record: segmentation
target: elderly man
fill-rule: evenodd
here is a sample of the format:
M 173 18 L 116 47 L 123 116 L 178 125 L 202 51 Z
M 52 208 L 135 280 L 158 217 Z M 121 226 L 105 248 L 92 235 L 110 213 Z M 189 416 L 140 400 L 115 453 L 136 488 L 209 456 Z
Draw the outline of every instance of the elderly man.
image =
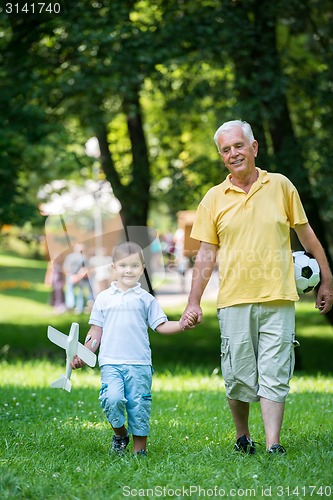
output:
M 236 439 L 235 450 L 251 454 L 255 453 L 255 444 L 251 438 L 248 422 L 250 402 L 260 401 L 262 417 L 265 430 L 267 452 L 272 453 L 286 453 L 285 448 L 280 443 L 280 435 L 289 383 L 294 367 L 295 323 L 295 312 L 294 303 L 298 298 L 295 285 L 290 239 L 290 227 L 294 228 L 303 247 L 317 259 L 321 270 L 321 282 L 317 297 L 316 306 L 322 315 L 331 309 L 333 300 L 332 275 L 323 249 L 308 221 L 296 189 L 286 177 L 277 173 L 269 173 L 256 167 L 255 161 L 258 151 L 258 144 L 248 123 L 237 120 L 223 123 L 213 137 L 229 174 L 223 182 L 209 190 L 199 205 L 191 236 L 201 242 L 193 271 L 192 284 L 188 302 L 182 319 L 185 323 L 188 311 L 197 316 L 197 324 L 202 320 L 201 298 L 212 271 L 218 253 L 220 281 L 217 305 L 221 336 L 221 363 L 228 401 L 236 429 Z

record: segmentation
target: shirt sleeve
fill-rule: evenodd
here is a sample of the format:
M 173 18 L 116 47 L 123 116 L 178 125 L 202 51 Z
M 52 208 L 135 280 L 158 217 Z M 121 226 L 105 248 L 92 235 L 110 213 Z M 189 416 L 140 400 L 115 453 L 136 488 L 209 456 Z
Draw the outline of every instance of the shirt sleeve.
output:
M 191 238 L 208 243 L 214 244 L 218 245 L 218 239 L 216 226 L 215 222 L 212 217 L 209 209 L 206 205 L 204 198 L 198 207 L 195 218 L 191 233 Z
M 88 324 L 97 326 L 102 327 L 104 326 L 104 316 L 100 307 L 99 304 L 98 297 L 94 302 L 93 306 L 88 323 Z
M 161 324 L 166 322 L 168 319 L 163 310 L 158 302 L 154 297 L 150 304 L 148 310 L 148 323 L 150 327 L 154 330 Z
M 295 186 L 289 181 L 291 188 L 289 192 L 289 214 L 288 214 L 290 225 L 293 229 L 297 224 L 304 224 L 308 222 L 308 220 L 303 206 L 298 192 Z

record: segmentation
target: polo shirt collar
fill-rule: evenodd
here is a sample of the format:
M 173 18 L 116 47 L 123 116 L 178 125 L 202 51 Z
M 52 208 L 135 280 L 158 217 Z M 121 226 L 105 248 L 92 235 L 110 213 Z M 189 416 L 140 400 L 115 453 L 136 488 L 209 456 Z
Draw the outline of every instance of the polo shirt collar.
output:
M 126 291 L 121 290 L 117 285 L 117 283 L 116 281 L 112 281 L 109 290 L 112 295 L 113 295 L 116 293 L 123 293 L 121 294 L 134 292 L 140 295 L 141 291 L 141 285 L 140 283 L 136 283 L 136 284 L 134 287 L 130 288 Z
M 258 167 L 255 168 L 258 172 L 258 179 L 254 182 L 258 182 L 259 184 L 263 184 L 269 181 L 269 177 L 267 171 L 263 170 Z M 225 193 L 230 190 L 233 190 L 235 187 L 230 180 L 231 174 L 229 173 L 226 178 L 223 182 L 224 187 L 224 191 Z

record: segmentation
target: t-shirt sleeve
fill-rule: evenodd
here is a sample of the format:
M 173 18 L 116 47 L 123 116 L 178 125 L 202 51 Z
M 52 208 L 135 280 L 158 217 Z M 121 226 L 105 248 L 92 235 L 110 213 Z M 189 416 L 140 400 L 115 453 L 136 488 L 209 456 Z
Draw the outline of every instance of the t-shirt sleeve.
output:
M 294 185 L 291 183 L 291 189 L 289 195 L 289 215 L 288 213 L 290 225 L 294 229 L 295 225 L 304 224 L 308 222 L 308 220 L 303 206 L 298 192 Z
M 88 323 L 91 325 L 94 325 L 102 327 L 104 326 L 104 317 L 101 309 L 99 303 L 98 298 L 97 298 L 94 303 L 90 316 Z
M 154 297 L 150 304 L 148 310 L 148 323 L 151 329 L 155 330 L 160 324 L 164 323 L 169 320 L 158 302 Z

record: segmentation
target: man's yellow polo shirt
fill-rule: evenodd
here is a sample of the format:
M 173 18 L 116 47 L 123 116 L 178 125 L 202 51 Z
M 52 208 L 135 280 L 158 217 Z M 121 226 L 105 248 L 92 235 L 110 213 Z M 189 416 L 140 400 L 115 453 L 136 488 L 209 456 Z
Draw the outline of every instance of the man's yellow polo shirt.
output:
M 258 168 L 258 179 L 252 186 L 248 194 L 231 183 L 229 174 L 225 181 L 209 190 L 199 205 L 191 234 L 192 238 L 220 246 L 218 255 L 220 282 L 217 306 L 220 308 L 238 304 L 264 302 L 275 300 L 298 301 L 298 295 L 296 290 L 290 240 L 290 227 L 307 222 L 307 218 L 296 188 L 285 176 L 277 173 L 269 173 Z

